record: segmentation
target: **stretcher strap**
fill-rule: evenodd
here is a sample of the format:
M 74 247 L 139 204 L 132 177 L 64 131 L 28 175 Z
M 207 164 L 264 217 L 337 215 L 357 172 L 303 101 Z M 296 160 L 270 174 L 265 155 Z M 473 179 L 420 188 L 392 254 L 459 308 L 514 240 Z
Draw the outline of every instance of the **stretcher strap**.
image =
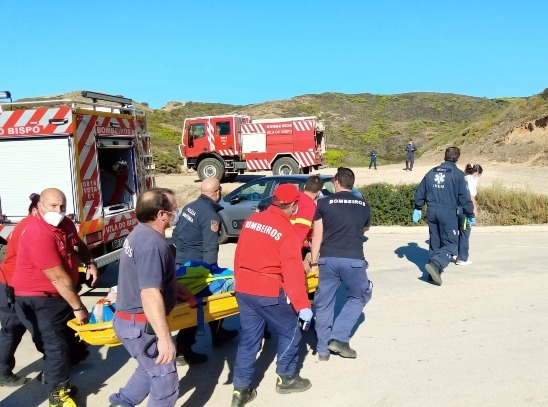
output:
M 205 335 L 205 329 L 204 324 L 205 320 L 203 306 L 203 297 L 196 297 L 197 303 L 198 303 L 197 310 L 197 331 L 196 335 L 203 336 Z

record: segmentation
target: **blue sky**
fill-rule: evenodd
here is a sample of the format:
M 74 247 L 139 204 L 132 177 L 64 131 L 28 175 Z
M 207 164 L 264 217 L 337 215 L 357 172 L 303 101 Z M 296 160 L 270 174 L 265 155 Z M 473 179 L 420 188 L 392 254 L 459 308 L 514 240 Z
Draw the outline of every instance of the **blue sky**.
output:
M 513 97 L 534 95 L 548 87 L 548 25 L 545 21 L 546 5 L 542 0 L 381 1 L 355 0 L 197 1 L 21 1 L 3 1 L 0 7 L 1 60 L 0 69 L 0 90 L 10 90 L 14 98 L 51 95 L 83 89 L 122 95 L 159 109 L 169 101 L 189 101 L 249 104 L 326 92 L 393 94 L 412 92 L 442 92 L 484 97 Z

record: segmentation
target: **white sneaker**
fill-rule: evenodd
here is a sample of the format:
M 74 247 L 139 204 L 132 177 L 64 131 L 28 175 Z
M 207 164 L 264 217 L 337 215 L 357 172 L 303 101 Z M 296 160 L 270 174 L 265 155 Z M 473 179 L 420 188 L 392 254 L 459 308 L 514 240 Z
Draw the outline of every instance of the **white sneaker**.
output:
M 469 260 L 467 261 L 459 260 L 458 260 L 454 263 L 457 265 L 461 265 L 465 266 L 470 265 L 473 263 Z

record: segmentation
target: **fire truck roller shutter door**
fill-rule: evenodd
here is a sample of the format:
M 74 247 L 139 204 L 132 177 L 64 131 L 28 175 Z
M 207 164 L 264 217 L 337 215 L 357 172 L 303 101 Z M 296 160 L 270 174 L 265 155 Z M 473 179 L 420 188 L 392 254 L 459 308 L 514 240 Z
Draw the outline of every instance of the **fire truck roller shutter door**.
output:
M 299 166 L 297 162 L 293 158 L 289 157 L 281 157 L 274 163 L 273 170 L 274 175 L 284 175 L 299 174 Z

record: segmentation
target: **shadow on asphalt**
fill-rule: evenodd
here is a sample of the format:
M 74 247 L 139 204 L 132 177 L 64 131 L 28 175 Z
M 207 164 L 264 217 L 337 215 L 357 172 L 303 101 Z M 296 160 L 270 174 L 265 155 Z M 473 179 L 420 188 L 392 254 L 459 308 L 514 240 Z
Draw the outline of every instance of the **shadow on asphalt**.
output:
M 427 249 L 424 249 L 418 246 L 417 242 L 411 242 L 404 246 L 399 247 L 393 252 L 400 258 L 406 258 L 410 262 L 416 265 L 416 267 L 420 270 L 422 274 L 418 279 L 428 283 L 433 285 L 433 283 L 425 267 L 429 260 L 429 253 Z
M 191 396 L 180 406 L 191 407 L 203 407 L 208 403 L 218 385 L 227 385 L 232 388 L 233 369 L 239 338 L 239 336 L 230 342 L 219 348 L 213 348 L 211 341 L 210 329 L 206 328 L 206 336 L 196 336 L 197 343 L 193 348 L 196 352 L 208 354 L 208 362 L 198 365 L 188 366 L 187 370 L 178 369 L 180 378 L 179 393 L 179 400 L 186 397 L 189 392 Z M 238 329 L 240 323 L 238 315 L 224 319 L 223 327 L 227 329 Z M 222 373 L 226 363 L 230 370 L 227 379 L 222 378 Z

